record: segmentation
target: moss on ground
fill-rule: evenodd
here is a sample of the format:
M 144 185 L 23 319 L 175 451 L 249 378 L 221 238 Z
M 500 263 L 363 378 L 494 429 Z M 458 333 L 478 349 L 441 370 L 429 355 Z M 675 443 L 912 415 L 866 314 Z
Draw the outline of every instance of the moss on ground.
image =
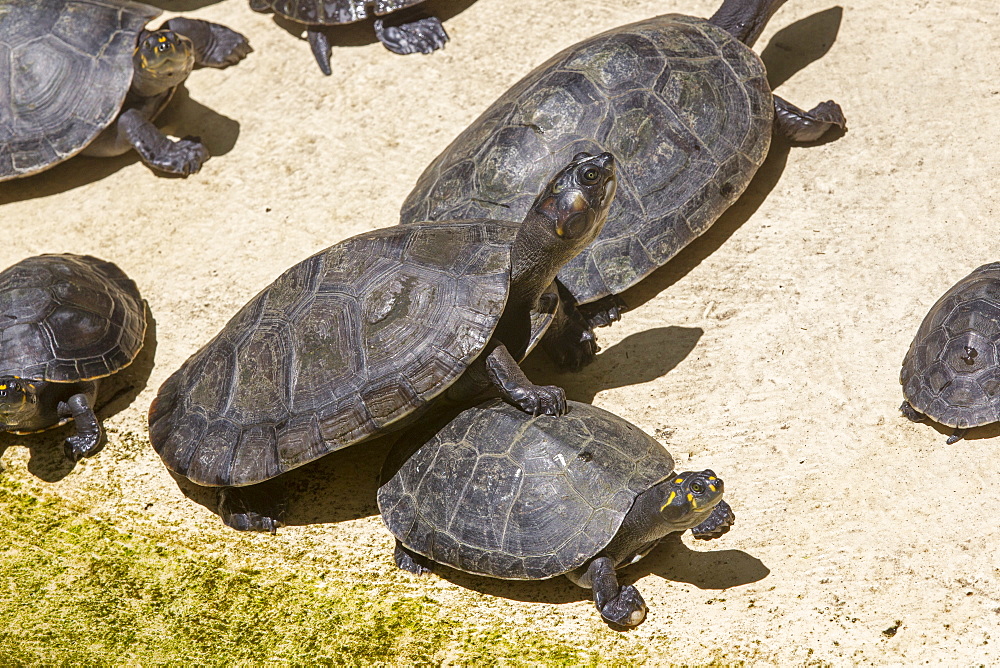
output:
M 560 643 L 540 633 L 511 628 L 470 628 L 452 618 L 454 613 L 429 597 L 401 595 L 389 585 L 331 582 L 305 568 L 303 572 L 236 568 L 221 558 L 192 553 L 171 536 L 159 539 L 127 532 L 69 507 L 65 502 L 38 499 L 13 480 L 0 477 L 0 665 L 49 664 L 73 665 L 136 664 L 318 663 L 339 665 L 473 663 L 478 665 L 534 663 L 568 665 L 630 663 L 643 657 L 603 656 L 593 648 Z

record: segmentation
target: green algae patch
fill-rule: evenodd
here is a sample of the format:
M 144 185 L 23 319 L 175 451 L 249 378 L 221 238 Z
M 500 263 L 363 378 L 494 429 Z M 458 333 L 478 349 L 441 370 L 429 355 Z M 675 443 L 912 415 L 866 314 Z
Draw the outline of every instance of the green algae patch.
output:
M 429 597 L 400 594 L 398 584 L 333 581 L 314 569 L 237 568 L 221 557 L 201 554 L 185 548 L 176 538 L 156 538 L 128 531 L 70 507 L 64 500 L 42 500 L 25 491 L 17 482 L 0 476 L 0 656 L 0 665 L 49 664 L 80 665 L 189 663 L 207 665 L 242 663 L 312 663 L 346 665 L 471 663 L 514 665 L 526 662 L 569 665 L 607 663 L 621 664 L 621 657 L 601 657 L 592 649 L 556 642 L 539 633 L 517 628 L 469 628 L 456 619 L 456 612 Z

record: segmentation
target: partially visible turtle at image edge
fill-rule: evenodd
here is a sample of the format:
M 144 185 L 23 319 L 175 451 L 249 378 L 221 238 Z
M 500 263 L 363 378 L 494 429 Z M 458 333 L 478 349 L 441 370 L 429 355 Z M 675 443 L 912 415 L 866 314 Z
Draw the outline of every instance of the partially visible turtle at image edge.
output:
M 88 256 L 63 254 L 30 257 L 0 272 L 0 431 L 26 434 L 45 430 L 75 420 L 75 434 L 65 440 L 65 455 L 74 462 L 97 453 L 103 447 L 101 426 L 93 410 L 101 380 L 131 364 L 141 349 L 146 331 L 146 308 L 135 284 L 114 264 Z
M 696 539 L 708 540 L 723 535 L 734 521 L 732 509 L 722 500 L 724 484 L 711 470 L 676 473 L 671 456 L 658 442 L 624 419 L 596 407 L 571 401 L 564 417 L 529 416 L 496 399 L 462 412 L 437 432 L 428 434 L 423 427 L 403 434 L 384 464 L 377 500 L 384 522 L 397 539 L 394 559 L 399 567 L 419 575 L 430 571 L 433 561 L 474 574 L 503 579 L 536 580 L 564 575 L 580 586 L 592 589 L 594 602 L 603 619 L 612 624 L 633 628 L 645 619 L 647 607 L 634 585 L 620 586 L 615 571 L 642 558 L 667 536 L 690 529 Z
M 597 349 L 592 328 L 616 322 L 626 307 L 618 295 L 664 264 L 705 231 L 741 196 L 767 155 L 773 131 L 799 143 L 816 140 L 832 128 L 846 127 L 840 106 L 829 100 L 807 112 L 772 94 L 763 62 L 751 48 L 771 16 L 786 0 L 726 0 L 710 20 L 673 14 L 618 27 L 573 45 L 542 64 L 503 94 L 426 168 L 401 208 L 401 223 L 481 217 L 516 220 L 524 214 L 533 193 L 554 167 L 578 151 L 611 151 L 620 161 L 620 193 L 600 237 L 559 272 L 558 281 L 566 317 L 542 339 L 545 349 L 561 367 L 576 369 L 592 360 Z
M 242 34 L 220 25 L 196 19 L 176 18 L 166 21 L 157 31 L 146 30 L 144 25 L 161 14 L 159 9 L 139 3 L 110 0 L 13 0 L 0 5 L 0 52 L 8 66 L 0 68 L 0 181 L 27 176 L 47 169 L 79 153 L 100 157 L 117 156 L 134 149 L 149 167 L 170 174 L 187 175 L 197 172 L 209 157 L 209 151 L 195 137 L 173 142 L 152 123 L 196 65 L 223 69 L 242 60 L 252 50 Z
M 305 25 L 307 38 L 315 58 L 322 72 L 328 76 L 332 74 L 331 59 L 332 49 L 327 31 L 330 26 L 352 23 L 374 16 L 374 28 L 377 39 L 389 50 L 397 54 L 430 53 L 444 46 L 449 39 L 439 19 L 405 10 L 425 0 L 329 0 L 250 0 L 250 9 L 263 13 L 271 12 Z M 385 16 L 399 12 L 388 20 Z
M 968 429 L 1000 421 L 1000 294 L 1000 262 L 981 266 L 950 288 L 931 308 L 925 317 L 903 360 L 900 378 L 905 399 L 900 408 L 904 416 L 916 423 L 929 418 L 956 431 L 946 440 L 949 445 L 964 437 Z
M 262 493 L 257 485 L 333 452 L 399 430 L 437 405 L 469 400 L 490 387 L 524 412 L 558 415 L 566 411 L 562 387 L 533 385 L 518 365 L 531 338 L 531 314 L 559 267 L 597 236 L 616 191 L 615 158 L 606 154 L 574 156 L 541 191 L 521 224 L 482 219 L 380 229 L 349 238 L 296 264 L 244 306 L 216 335 L 164 382 L 149 410 L 150 441 L 169 469 L 198 485 L 220 488 L 218 510 L 225 524 L 241 530 L 273 531 L 280 523 L 280 494 Z

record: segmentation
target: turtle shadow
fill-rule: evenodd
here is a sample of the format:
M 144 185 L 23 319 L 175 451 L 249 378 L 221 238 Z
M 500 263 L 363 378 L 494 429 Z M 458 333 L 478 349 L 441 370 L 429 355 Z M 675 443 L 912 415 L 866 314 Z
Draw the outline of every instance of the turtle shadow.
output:
M 169 12 L 178 13 L 196 10 L 211 5 L 221 2 L 221 0 L 145 0 L 145 3 Z
M 843 16 L 843 7 L 835 6 L 811 15 L 782 28 L 773 35 L 760 56 L 765 65 L 768 81 L 772 91 L 788 80 L 797 72 L 827 54 L 838 36 Z
M 257 498 L 279 503 L 282 509 L 282 523 L 286 526 L 297 526 L 338 523 L 379 514 L 376 498 L 382 464 L 397 435 L 391 434 L 333 452 L 272 479 L 252 486 L 252 493 Z M 181 475 L 170 472 L 184 496 L 218 515 L 218 488 L 197 485 Z
M 140 160 L 138 155 L 133 149 L 122 155 L 111 157 L 94 157 L 78 155 L 37 174 L 0 183 L 0 205 L 59 194 L 99 181 Z M 240 123 L 214 111 L 191 99 L 186 88 L 183 84 L 176 92 L 170 103 L 156 120 L 156 125 L 162 129 L 177 128 L 182 136 L 198 136 L 213 156 L 223 155 L 232 150 L 239 134 Z M 160 178 L 181 179 L 189 177 L 154 171 Z
M 666 375 L 690 354 L 704 333 L 703 329 L 696 327 L 667 326 L 649 329 L 632 334 L 597 355 L 592 363 L 583 372 L 566 372 L 558 370 L 543 352 L 532 353 L 522 366 L 526 373 L 534 382 L 562 387 L 569 399 L 585 403 L 592 403 L 596 395 L 600 391 L 648 382 Z
M 666 537 L 649 555 L 638 562 L 618 570 L 618 578 L 621 585 L 633 584 L 647 575 L 656 575 L 668 581 L 688 583 L 702 589 L 721 590 L 762 580 L 771 572 L 760 560 L 742 551 L 730 549 L 704 552 L 688 549 L 680 539 L 680 533 Z M 591 590 L 580 587 L 561 576 L 537 581 L 505 580 L 471 574 L 438 564 L 433 564 L 433 573 L 454 584 L 483 594 L 522 602 L 564 604 L 592 599 Z
M 945 447 L 952 448 L 960 447 L 961 441 L 976 441 L 997 438 L 1000 434 L 1000 422 L 988 424 L 968 429 L 961 439 L 952 444 L 944 443 L 947 439 L 953 435 L 956 429 L 942 424 L 929 418 L 926 418 L 919 423 L 931 427 L 941 435 L 943 443 Z M 902 419 L 906 424 L 911 422 L 904 417 Z
M 339 24 L 328 26 L 327 34 L 334 53 L 331 59 L 332 66 L 336 67 L 336 48 L 341 47 L 360 47 L 379 42 L 375 35 L 373 16 L 364 20 L 346 24 Z M 450 19 L 464 11 L 476 1 L 474 0 L 429 0 L 407 9 L 422 15 L 437 17 L 444 25 Z M 301 39 L 306 28 L 303 24 L 279 15 L 272 15 L 274 23 L 294 37 Z M 416 55 L 433 55 L 431 54 L 412 54 Z M 399 54 L 391 54 L 397 58 Z
M 146 304 L 147 329 L 140 352 L 129 366 L 102 381 L 97 398 L 96 414 L 102 425 L 106 419 L 129 407 L 146 387 L 154 364 L 156 345 L 156 324 Z M 65 425 L 34 434 L 17 435 L 11 434 L 0 435 L 0 439 L 14 441 L 0 444 L 0 458 L 12 444 L 26 447 L 29 452 L 28 471 L 39 479 L 48 482 L 59 482 L 75 469 L 76 464 L 65 457 L 63 445 L 66 438 L 73 433 L 75 423 L 71 421 Z M 108 440 L 106 429 L 104 445 L 93 457 L 101 457 Z

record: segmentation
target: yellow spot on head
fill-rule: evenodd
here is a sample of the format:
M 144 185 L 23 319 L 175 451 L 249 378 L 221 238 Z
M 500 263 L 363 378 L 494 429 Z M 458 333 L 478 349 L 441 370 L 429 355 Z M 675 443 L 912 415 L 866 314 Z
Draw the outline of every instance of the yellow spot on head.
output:
M 5 384 L 1 385 L 0 386 L 0 390 L 4 390 L 8 389 L 8 386 Z
M 711 485 L 710 483 L 709 487 L 710 491 L 715 492 L 717 491 L 717 489 L 715 485 Z
M 160 35 L 158 38 L 158 42 L 163 43 L 167 41 L 165 36 L 164 35 Z
M 672 490 L 665 504 L 661 508 L 661 513 L 666 507 L 670 506 L 676 497 L 676 492 Z
M 678 478 L 674 480 L 675 484 L 680 484 L 683 482 L 683 478 Z
M 691 503 L 692 508 L 693 508 L 697 509 L 698 507 L 697 501 L 696 501 L 691 493 L 690 492 L 687 496 L 687 500 Z
M 713 476 L 710 476 L 708 479 L 708 480 L 713 481 L 717 480 L 717 477 Z

